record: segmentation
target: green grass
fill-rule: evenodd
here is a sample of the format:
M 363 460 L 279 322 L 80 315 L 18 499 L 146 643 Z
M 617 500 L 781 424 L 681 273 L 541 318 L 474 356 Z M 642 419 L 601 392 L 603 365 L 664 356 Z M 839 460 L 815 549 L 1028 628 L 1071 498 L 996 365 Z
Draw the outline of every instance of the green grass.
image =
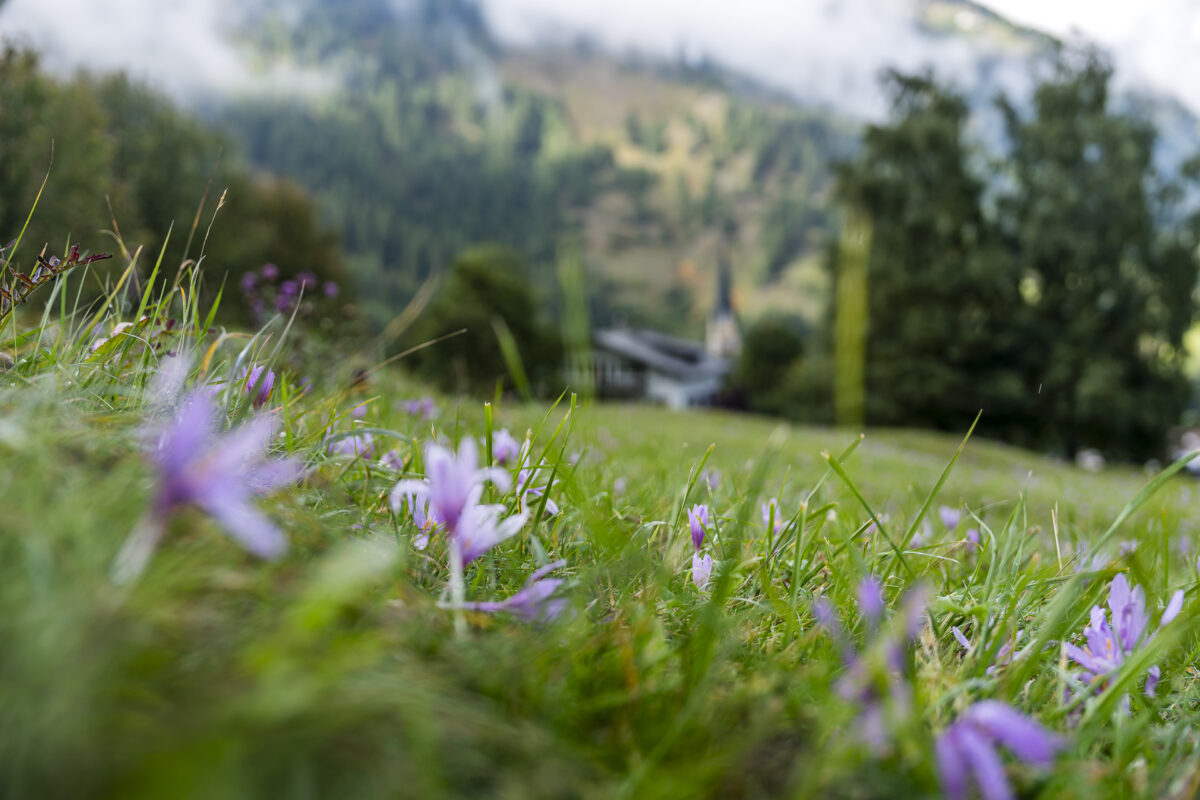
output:
M 974 700 L 1002 699 L 1069 740 L 1052 769 L 1038 770 L 1006 758 L 1009 778 L 1023 797 L 1191 796 L 1200 778 L 1196 731 L 1196 568 L 1176 545 L 1194 540 L 1192 481 L 1177 476 L 1140 502 L 1104 545 L 1094 571 L 1076 575 L 1075 548 L 1095 543 L 1153 476 L 1125 466 L 1091 474 L 1012 448 L 971 439 L 935 497 L 930 497 L 963 437 L 904 431 L 855 431 L 789 427 L 767 419 L 708 412 L 677 414 L 641 406 L 512 404 L 495 407 L 496 426 L 526 431 L 554 469 L 560 515 L 536 520 L 466 569 L 468 600 L 507 598 L 538 565 L 563 557 L 567 612 L 545 625 L 469 612 L 461 635 L 443 601 L 448 573 L 443 537 L 418 552 L 411 521 L 393 518 L 384 498 L 400 475 L 377 462 L 393 446 L 413 471 L 424 443 L 483 433 L 483 402 L 442 398 L 435 422 L 409 416 L 398 403 L 423 391 L 397 368 L 354 385 L 349 358 L 329 358 L 280 320 L 255 337 L 207 329 L 185 276 L 146 304 L 150 327 L 169 315 L 183 320 L 170 348 L 195 355 L 193 381 L 236 377 L 244 364 L 270 362 L 281 375 L 268 409 L 283 426 L 276 448 L 306 462 L 304 481 L 257 504 L 289 534 L 290 552 L 279 562 L 256 561 L 196 509 L 177 512 L 148 570 L 130 587 L 109 582 L 112 558 L 153 499 L 155 475 L 143 452 L 144 389 L 160 357 L 129 336 L 92 355 L 89 317 L 14 321 L 3 334 L 18 363 L 0 378 L 0 793 L 15 797 L 691 797 L 938 796 L 933 738 Z M 1148 591 L 1152 629 L 1171 590 L 1187 589 L 1185 612 L 1099 691 L 1078 701 L 1063 698 L 1069 663 L 1057 643 L 1077 636 L 1118 569 Z M 887 697 L 887 744 L 875 751 L 861 741 L 860 705 L 836 690 L 847 671 L 836 643 L 812 618 L 815 598 L 830 599 L 864 657 L 866 680 Z M 854 604 L 856 586 L 869 572 L 882 578 L 894 629 L 912 588 L 926 588 L 929 615 L 896 673 L 885 657 L 891 633 L 871 634 Z M 715 519 L 706 543 L 717 564 L 707 592 L 693 586 L 685 506 L 710 503 Z M 350 408 L 367 399 L 377 458 L 329 457 L 326 437 L 351 430 Z M 1017 628 L 1037 646 L 990 674 L 996 652 Z M 236 382 L 222 396 L 231 426 L 253 415 Z M 758 506 L 773 495 L 788 526 L 769 536 Z M 963 509 L 965 520 L 948 533 L 935 514 L 939 503 Z M 1144 697 L 1141 677 L 1152 662 L 1163 668 L 1156 698 Z M 910 547 L 908 536 L 928 501 L 928 544 Z M 701 463 L 723 474 L 711 493 L 698 476 Z M 963 544 L 968 526 L 985 532 L 978 555 Z M 864 503 L 885 516 L 881 529 L 868 529 Z M 966 654 L 949 632 L 959 626 L 975 646 Z M 120 302 L 115 295 L 101 316 L 111 328 Z M 1118 557 L 1121 539 L 1139 543 L 1130 555 Z

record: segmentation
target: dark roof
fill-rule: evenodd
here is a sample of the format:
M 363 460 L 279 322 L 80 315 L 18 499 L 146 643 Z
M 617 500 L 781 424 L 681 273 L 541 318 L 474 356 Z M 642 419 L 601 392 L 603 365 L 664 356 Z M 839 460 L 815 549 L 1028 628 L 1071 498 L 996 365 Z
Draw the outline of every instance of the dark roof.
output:
M 629 360 L 682 380 L 699 380 L 727 374 L 732 366 L 728 360 L 711 356 L 702 343 L 683 339 L 644 329 L 619 329 L 599 329 L 593 333 L 593 341 L 596 347 L 621 356 Z

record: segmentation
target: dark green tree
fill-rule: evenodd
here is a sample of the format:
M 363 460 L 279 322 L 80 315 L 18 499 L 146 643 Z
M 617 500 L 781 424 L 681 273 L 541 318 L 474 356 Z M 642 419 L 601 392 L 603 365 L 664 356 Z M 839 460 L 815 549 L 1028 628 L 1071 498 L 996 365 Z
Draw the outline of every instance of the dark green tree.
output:
M 873 223 L 873 241 L 868 267 L 868 328 L 865 372 L 867 421 L 873 424 L 914 425 L 963 430 L 982 408 L 985 429 L 1003 429 L 1018 417 L 1022 386 L 1015 362 L 1016 341 L 1008 329 L 1020 297 L 1010 264 L 995 251 L 981 207 L 983 184 L 968 168 L 969 150 L 964 134 L 969 112 L 961 97 L 937 84 L 930 75 L 903 75 L 892 71 L 885 80 L 893 102 L 890 122 L 867 127 L 859 156 L 839 169 L 837 192 L 841 201 L 866 213 Z
M 1156 131 L 1149 122 L 1113 112 L 1109 106 L 1110 65 L 1094 52 L 1063 54 L 1053 77 L 1036 89 L 1031 116 L 1023 116 L 1009 103 L 1001 102 L 1012 148 L 1009 179 L 1012 189 L 1001 199 L 1001 222 L 1009 249 L 1020 270 L 1023 301 L 1013 322 L 1023 335 L 1021 351 L 1025 388 L 1035 405 L 1030 426 L 1042 446 L 1069 454 L 1083 447 L 1095 447 L 1114 455 L 1143 457 L 1162 450 L 1166 428 L 1177 423 L 1187 396 L 1179 356 L 1183 334 L 1191 318 L 1196 268 L 1192 255 L 1157 225 L 1153 188 L 1160 183 L 1152 162 Z
M 431 341 L 462 329 L 466 332 L 414 352 L 405 363 L 451 390 L 489 392 L 499 380 L 507 380 L 509 372 L 496 332 L 495 321 L 502 320 L 514 338 L 525 372 L 535 387 L 553 374 L 561 363 L 561 344 L 554 330 L 540 312 L 544 305 L 530 278 L 530 270 L 515 251 L 499 246 L 482 246 L 468 250 L 455 261 L 434 298 L 404 342 L 404 347 Z
M 790 392 L 793 374 L 798 373 L 805 349 L 808 332 L 801 319 L 781 315 L 768 315 L 749 325 L 744 333 L 742 351 L 734 377 L 734 384 L 744 395 L 751 409 L 759 412 L 796 417 L 795 401 Z

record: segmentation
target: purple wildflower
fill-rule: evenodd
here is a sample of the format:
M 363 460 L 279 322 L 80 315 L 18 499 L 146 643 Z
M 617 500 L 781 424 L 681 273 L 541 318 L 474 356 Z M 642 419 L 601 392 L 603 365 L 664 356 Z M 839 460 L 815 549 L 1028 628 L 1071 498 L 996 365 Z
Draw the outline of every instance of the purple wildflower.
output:
M 369 404 L 370 401 L 365 401 L 353 407 L 350 412 L 351 417 L 355 419 L 362 419 L 366 416 Z
M 293 280 L 285 280 L 280 284 L 279 291 L 281 296 L 291 298 L 296 296 L 299 294 L 300 288 L 299 284 Z
M 363 433 L 344 436 L 331 440 L 326 449 L 330 455 L 369 458 L 373 457 L 374 449 L 373 438 L 370 433 Z
M 267 263 L 260 268 L 259 273 L 264 280 L 273 281 L 279 277 L 280 271 L 277 265 L 271 263 Z
M 306 291 L 315 290 L 319 285 L 319 281 L 316 275 L 311 272 L 307 271 L 297 274 L 296 280 L 300 288 Z
M 705 504 L 698 504 L 687 510 L 687 515 L 694 549 L 699 552 L 703 543 L 706 528 L 709 521 L 709 507 Z
M 966 547 L 969 553 L 975 552 L 978 548 L 980 544 L 980 533 L 978 529 L 974 528 L 970 528 L 966 530 L 965 535 Z
M 960 520 L 960 513 L 958 509 L 943 505 L 938 508 L 938 513 L 941 521 L 948 531 L 953 531 L 957 526 Z
M 251 294 L 256 288 L 258 280 L 258 276 L 252 272 L 244 273 L 239 282 L 241 290 L 244 294 Z
M 416 480 L 402 480 L 392 489 L 392 498 L 408 493 L 429 493 L 429 514 L 444 523 L 453 549 L 457 551 L 462 565 L 466 565 L 498 543 L 516 534 L 525 523 L 527 515 L 523 513 L 501 520 L 504 507 L 500 505 L 479 505 L 484 481 L 490 481 L 501 491 L 507 491 L 511 480 L 507 472 L 498 468 L 479 468 L 475 441 L 466 437 L 460 442 L 458 454 L 432 442 L 426 448 L 425 459 L 428 482 Z
M 276 377 L 273 371 L 262 365 L 254 365 L 247 371 L 243 369 L 243 377 L 246 381 L 245 387 L 246 393 L 251 397 L 253 408 L 258 409 L 267 403 L 273 390 Z
M 339 293 L 339 287 L 337 283 L 332 281 L 326 281 L 322 286 L 323 293 L 326 298 L 333 299 L 337 297 Z
M 148 426 L 147 431 L 154 439 L 151 458 L 158 473 L 158 486 L 152 507 L 121 548 L 113 567 L 113 579 L 120 584 L 134 579 L 143 571 L 165 530 L 166 520 L 177 510 L 187 505 L 197 507 L 216 520 L 231 537 L 253 554 L 266 559 L 280 558 L 288 546 L 284 535 L 250 503 L 251 498 L 297 481 L 303 467 L 295 460 L 267 459 L 266 450 L 276 429 L 276 419 L 264 414 L 221 436 L 217 432 L 218 409 L 207 392 L 199 388 L 184 397 L 165 424 Z M 189 367 L 185 361 L 173 357 L 160 371 L 148 393 L 151 407 L 166 411 L 179 395 Z
M 996 747 L 1001 744 L 1023 762 L 1040 766 L 1048 766 L 1056 754 L 1066 743 L 1064 739 L 1048 731 L 1036 722 L 1001 702 L 986 699 L 970 707 L 957 721 L 946 728 L 936 742 L 936 750 L 939 774 L 944 792 L 950 800 L 965 800 L 968 795 L 968 783 L 973 780 L 986 800 L 1006 800 L 1013 795 Z
M 613 482 L 612 492 L 615 497 L 618 497 L 624 495 L 627 489 L 627 480 L 623 477 L 618 476 Z
M 521 590 L 505 600 L 497 602 L 481 602 L 463 603 L 461 608 L 492 613 L 497 612 L 506 612 L 515 614 L 530 622 L 548 622 L 558 617 L 566 606 L 566 599 L 553 596 L 564 580 L 549 578 L 545 576 L 566 566 L 566 560 L 558 560 L 540 568 L 530 575 Z
M 696 551 L 693 556 L 692 567 L 692 579 L 698 590 L 703 591 L 706 589 L 711 577 L 713 564 L 711 555 L 707 554 L 701 555 L 699 551 Z
M 280 312 L 287 312 L 291 307 L 292 299 L 290 295 L 281 292 L 275 299 L 274 302 L 276 310 Z
M 393 470 L 399 472 L 403 470 L 404 462 L 402 457 L 396 449 L 392 449 L 385 453 L 380 460 L 380 464 L 385 467 Z
M 885 635 L 880 633 L 886 612 L 879 582 L 873 576 L 863 580 L 858 589 L 860 612 L 870 622 L 874 637 L 870 644 L 876 656 L 873 662 L 856 651 L 828 600 L 820 597 L 813 603 L 812 612 L 818 623 L 828 631 L 840 648 L 847 673 L 837 681 L 837 691 L 845 700 L 856 703 L 860 708 L 858 731 L 860 739 L 878 752 L 887 744 L 886 724 L 889 712 L 892 717 L 907 714 L 911 707 L 911 690 L 904 677 L 905 667 L 904 648 L 918 636 L 924 621 L 925 593 L 919 588 L 908 593 L 900 616 L 903 626 L 892 626 Z
M 700 474 L 700 479 L 706 486 L 710 492 L 714 491 L 720 484 L 722 480 L 722 474 L 720 470 L 714 469 L 706 469 Z
M 1088 684 L 1099 686 L 1124 663 L 1127 657 L 1154 636 L 1153 632 L 1147 633 L 1148 618 L 1144 590 L 1139 586 L 1131 590 L 1124 573 L 1115 575 L 1110 585 L 1107 616 L 1103 607 L 1093 606 L 1089 624 L 1083 631 L 1085 643 L 1082 648 L 1069 643 L 1064 645 L 1065 654 L 1082 668 L 1085 680 Z M 1183 607 L 1183 590 L 1174 593 L 1160 620 L 1160 628 L 1175 618 Z M 1150 670 L 1145 686 L 1146 694 L 1153 696 L 1160 673 L 1155 665 Z
M 501 429 L 493 434 L 492 453 L 495 463 L 506 466 L 515 460 L 521 453 L 521 446 L 507 429 Z

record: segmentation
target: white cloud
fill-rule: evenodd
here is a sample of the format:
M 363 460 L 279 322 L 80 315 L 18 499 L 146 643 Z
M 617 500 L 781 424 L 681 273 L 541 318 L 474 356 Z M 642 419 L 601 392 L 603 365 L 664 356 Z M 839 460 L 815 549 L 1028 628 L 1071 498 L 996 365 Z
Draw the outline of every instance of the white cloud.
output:
M 0 14 L 0 34 L 30 42 L 44 53 L 43 65 L 61 74 L 82 68 L 104 71 L 126 71 L 173 95 L 192 99 L 212 93 L 318 88 L 327 82 L 287 64 L 273 64 L 264 69 L 252 67 L 228 36 L 230 23 L 239 16 L 235 0 L 8 0 Z

